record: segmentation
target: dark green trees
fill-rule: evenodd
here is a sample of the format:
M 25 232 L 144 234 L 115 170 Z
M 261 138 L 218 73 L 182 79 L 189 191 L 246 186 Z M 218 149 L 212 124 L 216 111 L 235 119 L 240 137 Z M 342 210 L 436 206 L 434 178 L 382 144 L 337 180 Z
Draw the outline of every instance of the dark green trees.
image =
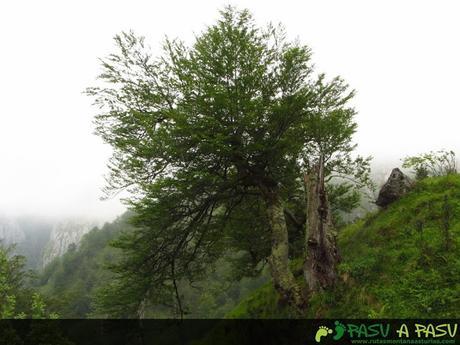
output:
M 21 256 L 11 255 L 12 247 L 4 247 L 0 241 L 0 319 L 7 318 L 15 318 L 19 313 L 17 309 L 17 295 L 23 293 L 23 285 L 25 277 L 24 267 L 25 265 L 25 258 Z
M 120 239 L 116 245 L 126 251 L 125 259 L 114 268 L 120 277 L 106 290 L 108 305 L 114 293 L 121 304 L 113 307 L 142 316 L 144 303 L 164 301 L 166 296 L 175 295 L 179 314 L 183 311 L 178 285 L 179 281 L 196 279 L 207 265 L 233 247 L 248 252 L 255 264 L 267 260 L 270 266 L 275 287 L 286 300 L 300 310 L 305 308 L 305 298 L 289 267 L 289 253 L 288 224 L 285 216 L 290 206 L 302 199 L 302 177 L 322 156 L 328 179 L 336 172 L 340 175 L 355 175 L 361 181 L 368 179 L 368 160 L 351 160 L 351 137 L 357 127 L 353 121 L 354 110 L 346 104 L 353 95 L 339 77 L 327 82 L 323 75 L 315 76 L 310 60 L 311 54 L 308 47 L 285 40 L 282 30 L 270 26 L 265 29 L 257 28 L 248 12 L 227 8 L 222 13 L 219 21 L 205 30 L 190 47 L 179 41 L 166 41 L 161 55 L 154 59 L 144 45 L 144 41 L 130 33 L 115 37 L 120 52 L 103 60 L 102 86 L 88 89 L 87 93 L 93 96 L 102 110 L 96 117 L 97 133 L 114 148 L 108 181 L 108 194 L 125 188 L 132 192 L 130 203 L 136 214 L 134 220 L 139 230 Z M 294 219 L 301 229 L 306 220 Z
M 0 319 L 14 319 L 31 318 L 35 319 L 50 318 L 58 318 L 57 313 L 47 313 L 45 303 L 41 295 L 26 287 L 25 280 L 31 276 L 25 269 L 26 262 L 25 257 L 12 254 L 14 247 L 5 247 L 0 240 Z

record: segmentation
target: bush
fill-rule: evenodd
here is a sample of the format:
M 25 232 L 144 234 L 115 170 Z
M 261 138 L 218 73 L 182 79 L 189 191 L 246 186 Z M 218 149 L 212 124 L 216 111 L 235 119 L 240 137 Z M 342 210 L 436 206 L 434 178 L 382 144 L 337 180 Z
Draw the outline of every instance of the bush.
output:
M 419 180 L 431 176 L 442 176 L 457 173 L 456 160 L 455 152 L 451 151 L 439 150 L 441 151 L 433 151 L 415 156 L 406 157 L 403 161 L 403 168 L 412 168 L 415 174 L 416 179 Z

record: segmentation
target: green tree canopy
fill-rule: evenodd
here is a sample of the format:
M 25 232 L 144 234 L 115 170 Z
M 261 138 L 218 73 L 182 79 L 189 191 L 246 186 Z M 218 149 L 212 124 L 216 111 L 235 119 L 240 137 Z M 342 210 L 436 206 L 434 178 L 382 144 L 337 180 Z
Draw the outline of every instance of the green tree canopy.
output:
M 24 281 L 26 276 L 24 270 L 25 260 L 24 256 L 12 255 L 12 251 L 13 247 L 5 247 L 0 241 L 0 319 L 7 318 L 14 318 L 17 314 L 17 294 L 22 292 Z
M 289 254 L 288 227 L 285 216 L 287 211 L 293 223 L 301 223 L 288 208 L 302 199 L 302 175 L 322 157 L 328 177 L 344 176 L 365 184 L 369 181 L 369 159 L 352 158 L 352 136 L 356 129 L 353 119 L 356 111 L 347 104 L 354 94 L 340 77 L 329 80 L 313 71 L 310 48 L 297 42 L 288 42 L 281 27 L 258 28 L 248 11 L 239 11 L 230 7 L 222 10 L 220 19 L 199 35 L 191 47 L 178 40 L 165 40 L 162 54 L 154 58 L 142 39 L 129 32 L 114 37 L 119 50 L 102 61 L 101 85 L 87 90 L 101 110 L 96 117 L 96 132 L 114 148 L 106 191 L 108 195 L 126 188 L 132 193 L 128 201 L 137 214 L 133 219 L 139 230 L 120 238 L 116 245 L 125 250 L 124 259 L 112 268 L 120 276 L 101 296 L 101 303 L 107 305 L 110 313 L 142 315 L 143 305 L 149 301 L 156 303 L 168 296 L 175 295 L 179 314 L 182 309 L 177 282 L 183 280 L 193 281 L 211 263 L 232 247 L 248 252 L 256 264 L 264 260 L 269 261 L 275 287 L 291 303 L 301 309 L 304 304 L 301 292 L 288 266 Z
M 46 307 L 45 303 L 40 295 L 25 287 L 25 281 L 31 275 L 25 269 L 26 259 L 22 256 L 13 254 L 14 246 L 4 246 L 0 240 L 0 319 L 25 318 L 56 318 L 59 316 L 54 313 L 47 314 L 45 309 Z

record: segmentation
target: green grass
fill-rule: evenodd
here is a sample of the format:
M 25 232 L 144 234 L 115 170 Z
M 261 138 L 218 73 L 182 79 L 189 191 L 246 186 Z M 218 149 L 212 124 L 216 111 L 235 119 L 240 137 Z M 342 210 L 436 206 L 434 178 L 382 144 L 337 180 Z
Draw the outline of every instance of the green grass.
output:
M 460 175 L 446 176 L 426 179 L 418 183 L 409 194 L 392 204 L 388 208 L 369 215 L 340 231 L 338 241 L 342 259 L 339 269 L 340 281 L 334 290 L 316 294 L 311 299 L 307 317 L 356 318 L 413 318 L 417 317 L 432 318 L 460 317 Z M 241 302 L 227 317 L 234 318 L 271 318 L 288 317 L 292 315 L 287 306 L 280 304 L 278 297 L 271 284 L 267 284 Z M 446 204 L 450 213 L 449 228 L 449 239 L 447 242 L 443 228 Z

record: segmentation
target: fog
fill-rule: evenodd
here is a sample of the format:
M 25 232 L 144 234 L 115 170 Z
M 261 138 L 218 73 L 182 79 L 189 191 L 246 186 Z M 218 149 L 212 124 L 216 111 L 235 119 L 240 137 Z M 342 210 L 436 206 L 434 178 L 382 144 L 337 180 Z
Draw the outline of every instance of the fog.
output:
M 218 9 L 228 3 L 251 9 L 260 25 L 269 21 L 284 23 L 289 36 L 309 45 L 312 49 L 317 70 L 326 72 L 328 76 L 341 75 L 357 92 L 354 104 L 359 113 L 356 119 L 359 126 L 355 139 L 360 154 L 375 156 L 375 167 L 399 165 L 401 157 L 430 150 L 452 149 L 459 153 L 458 128 L 458 98 L 460 76 L 458 35 L 460 31 L 459 6 L 455 1 L 432 2 L 416 1 L 241 1 L 168 1 L 2 1 L 0 5 L 0 214 L 29 214 L 47 216 L 89 216 L 109 220 L 123 211 L 124 207 L 118 200 L 100 201 L 106 168 L 111 149 L 93 134 L 92 118 L 97 111 L 82 91 L 93 84 L 100 69 L 98 59 L 113 51 L 113 36 L 123 30 L 133 29 L 137 33 L 145 36 L 155 52 L 165 35 L 191 41 L 194 35 L 216 19 Z

